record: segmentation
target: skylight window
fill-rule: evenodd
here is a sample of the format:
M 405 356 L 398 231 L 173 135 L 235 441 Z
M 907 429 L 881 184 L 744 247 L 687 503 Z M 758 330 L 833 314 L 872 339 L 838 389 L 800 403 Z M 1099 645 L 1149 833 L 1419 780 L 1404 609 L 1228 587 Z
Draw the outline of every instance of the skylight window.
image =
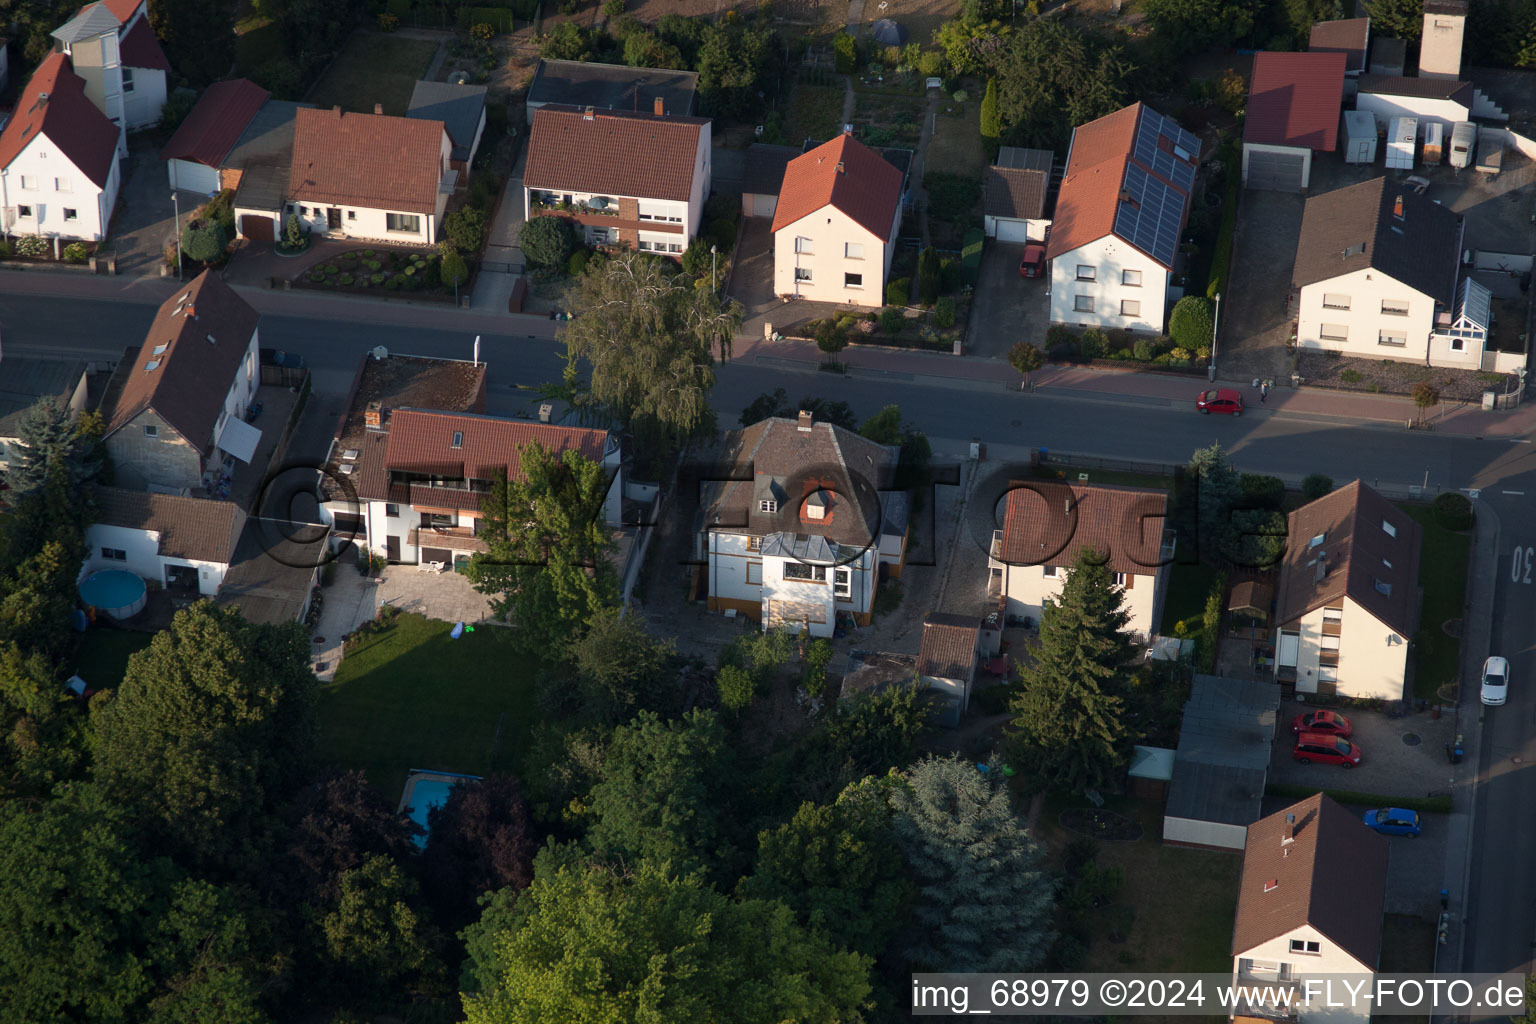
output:
M 463 448 L 464 435 L 462 431 L 454 431 L 452 439 L 452 448 Z
M 1308 545 L 1309 549 L 1315 549 L 1319 547 L 1325 542 L 1326 534 L 1318 534 L 1310 539 Z
M 1381 525 L 1383 531 L 1391 537 L 1395 538 L 1397 535 L 1397 528 L 1387 520 L 1383 519 Z
M 146 364 L 145 368 L 147 372 L 156 370 L 161 365 L 161 361 L 157 359 L 153 359 Z
M 167 351 L 169 345 L 163 344 L 159 344 L 154 347 L 153 352 L 155 356 L 161 355 Z

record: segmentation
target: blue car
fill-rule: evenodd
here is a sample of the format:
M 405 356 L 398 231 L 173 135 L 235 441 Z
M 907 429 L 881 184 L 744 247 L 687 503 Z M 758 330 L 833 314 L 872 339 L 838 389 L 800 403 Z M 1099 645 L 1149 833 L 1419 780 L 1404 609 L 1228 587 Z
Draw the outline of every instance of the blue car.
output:
M 1384 835 L 1401 835 L 1416 837 L 1421 833 L 1421 820 L 1418 812 L 1399 808 L 1384 808 L 1366 812 L 1363 819 L 1365 825 Z

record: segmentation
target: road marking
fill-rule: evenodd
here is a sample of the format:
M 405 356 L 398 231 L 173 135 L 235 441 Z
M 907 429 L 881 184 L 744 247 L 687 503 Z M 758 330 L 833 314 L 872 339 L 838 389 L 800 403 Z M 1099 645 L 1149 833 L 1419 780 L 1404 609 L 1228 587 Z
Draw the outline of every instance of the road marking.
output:
M 1508 496 L 1524 496 L 1525 492 L 1517 490 L 1503 490 L 1502 493 Z

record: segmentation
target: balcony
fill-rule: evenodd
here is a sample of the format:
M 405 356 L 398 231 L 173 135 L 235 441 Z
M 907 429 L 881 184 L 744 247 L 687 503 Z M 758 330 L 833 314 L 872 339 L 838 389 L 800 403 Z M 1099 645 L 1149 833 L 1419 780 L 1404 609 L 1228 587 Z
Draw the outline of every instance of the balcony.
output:
M 418 548 L 424 547 L 447 548 L 456 552 L 483 552 L 488 550 L 484 540 L 476 536 L 473 527 L 455 526 L 451 527 L 422 527 L 411 530 L 408 536 L 408 544 Z
M 531 204 L 537 212 L 616 217 L 620 215 L 618 198 L 603 196 L 582 197 L 573 196 L 571 202 L 566 202 L 562 196 L 546 192 L 536 192 L 531 195 Z

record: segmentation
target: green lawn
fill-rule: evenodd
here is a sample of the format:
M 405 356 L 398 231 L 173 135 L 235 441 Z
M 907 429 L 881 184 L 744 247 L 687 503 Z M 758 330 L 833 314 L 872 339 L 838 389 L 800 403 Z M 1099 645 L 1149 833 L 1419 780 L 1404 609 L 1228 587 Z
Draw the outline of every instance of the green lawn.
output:
M 399 793 L 410 768 L 482 774 L 492 770 L 514 771 L 526 746 L 533 712 L 536 663 L 513 653 L 511 632 L 502 627 L 483 626 L 456 641 L 449 638 L 450 624 L 413 614 L 401 614 L 392 630 L 369 639 L 345 656 L 332 683 L 322 684 L 319 707 L 321 757 L 362 771 L 387 794 Z
M 437 49 L 437 42 L 377 33 L 361 33 L 353 36 L 316 85 L 309 101 L 321 109 L 337 105 L 348 111 L 372 113 L 375 103 L 382 103 L 385 114 L 402 116 L 406 114 L 414 84 L 424 75 Z
M 784 145 L 798 146 L 806 139 L 824 142 L 835 138 L 841 130 L 845 91 L 841 84 L 835 87 L 821 86 L 798 82 L 795 86 L 782 129 Z
M 1449 531 L 1436 523 L 1433 509 L 1428 505 L 1402 504 L 1400 508 L 1422 526 L 1422 537 L 1419 580 L 1423 595 L 1419 629 L 1414 639 L 1414 695 L 1419 698 L 1433 700 L 1441 684 L 1458 681 L 1460 674 L 1460 640 L 1445 633 L 1442 626 L 1446 620 L 1463 618 L 1471 535 Z
M 1163 635 L 1173 636 L 1176 622 L 1193 617 L 1198 619 L 1203 615 L 1206 603 L 1215 579 L 1216 571 L 1203 563 L 1190 563 L 1176 557 L 1171 567 L 1160 631 Z
M 101 626 L 89 630 L 84 636 L 76 656 L 74 670 L 91 689 L 116 688 L 120 683 L 130 656 L 148 646 L 152 638 L 152 634 Z

